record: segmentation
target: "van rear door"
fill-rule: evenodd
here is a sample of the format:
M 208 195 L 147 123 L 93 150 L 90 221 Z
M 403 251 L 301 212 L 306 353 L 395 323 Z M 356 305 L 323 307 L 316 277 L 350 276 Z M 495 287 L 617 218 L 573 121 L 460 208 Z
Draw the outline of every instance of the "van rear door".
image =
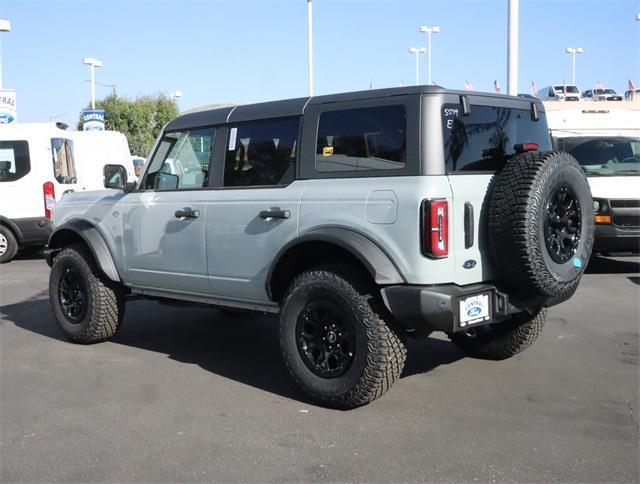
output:
M 516 152 L 516 145 L 535 142 L 543 152 L 552 148 L 544 112 L 541 103 L 536 103 L 537 121 L 530 102 L 520 102 L 507 99 L 503 102 L 490 98 L 478 98 L 476 103 L 471 99 L 470 108 L 466 116 L 460 104 L 444 104 L 442 112 L 445 164 L 453 199 L 450 210 L 451 246 L 450 254 L 455 258 L 455 279 L 458 284 L 468 284 L 492 279 L 494 275 L 489 247 L 488 226 L 489 207 L 493 177 Z

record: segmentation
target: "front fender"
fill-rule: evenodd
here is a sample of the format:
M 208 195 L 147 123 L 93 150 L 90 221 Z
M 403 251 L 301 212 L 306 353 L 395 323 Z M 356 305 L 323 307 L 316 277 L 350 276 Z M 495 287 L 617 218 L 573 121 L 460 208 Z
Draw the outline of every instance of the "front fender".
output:
M 48 264 L 51 265 L 53 260 L 54 255 L 67 245 L 70 240 L 76 240 L 79 236 L 88 247 L 100 269 L 110 280 L 117 282 L 121 281 L 111 252 L 104 238 L 98 229 L 88 221 L 80 219 L 72 219 L 55 229 L 50 238 L 45 255 Z

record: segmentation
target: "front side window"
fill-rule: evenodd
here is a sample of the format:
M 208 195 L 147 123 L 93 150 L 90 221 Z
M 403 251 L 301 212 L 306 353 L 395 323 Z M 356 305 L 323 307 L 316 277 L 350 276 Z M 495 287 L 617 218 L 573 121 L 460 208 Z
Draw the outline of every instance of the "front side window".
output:
M 21 141 L 0 141 L 0 182 L 9 182 L 17 180 L 29 173 L 30 169 L 30 162 L 28 142 L 20 140 Z
M 446 168 L 448 172 L 463 171 L 494 171 L 503 166 L 507 159 L 516 154 L 515 145 L 529 143 L 538 143 L 540 152 L 552 149 L 545 114 L 539 111 L 537 121 L 532 121 L 530 110 L 487 106 L 472 105 L 470 115 L 464 116 L 461 104 L 444 104 L 443 109 L 443 128 Z
M 561 137 L 553 139 L 555 149 L 569 153 L 576 158 L 587 176 L 613 176 L 640 175 L 640 138 L 626 137 L 580 136 L 576 137 Z
M 72 184 L 77 182 L 77 177 L 73 153 L 73 144 L 72 140 L 64 138 L 51 138 L 51 148 L 54 171 L 54 176 L 58 183 L 65 184 Z
M 199 129 L 170 132 L 164 134 L 152 159 L 143 184 L 143 188 L 155 190 L 174 190 L 202 188 L 208 186 L 209 176 L 209 167 L 212 159 L 216 128 L 203 128 Z
M 296 153 L 296 144 L 299 126 L 299 117 L 252 121 L 230 126 L 225 162 L 224 179 L 224 187 L 261 186 L 276 186 L 285 184 L 292 180 L 294 176 Z
M 372 107 L 331 111 L 322 113 L 319 120 L 315 164 L 317 172 L 371 171 L 404 169 L 406 162 L 406 114 L 405 107 L 401 105 Z

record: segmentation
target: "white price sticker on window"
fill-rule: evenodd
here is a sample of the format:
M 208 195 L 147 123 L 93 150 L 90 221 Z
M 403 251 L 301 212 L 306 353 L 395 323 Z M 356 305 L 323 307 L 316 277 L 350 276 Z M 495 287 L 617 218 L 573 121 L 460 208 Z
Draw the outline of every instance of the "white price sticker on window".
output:
M 237 134 L 237 129 L 239 129 L 235 127 L 230 129 L 229 142 L 228 150 L 231 151 L 235 150 Z

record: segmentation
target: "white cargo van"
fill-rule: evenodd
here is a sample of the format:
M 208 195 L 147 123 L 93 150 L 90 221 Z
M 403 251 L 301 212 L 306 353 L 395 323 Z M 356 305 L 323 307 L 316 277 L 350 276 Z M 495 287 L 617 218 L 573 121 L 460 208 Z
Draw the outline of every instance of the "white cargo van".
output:
M 584 109 L 557 109 L 557 104 L 555 108 L 550 106 L 546 114 L 555 149 L 568 152 L 578 160 L 588 178 L 594 202 L 594 213 L 596 228 L 594 251 L 603 255 L 616 254 L 640 254 L 640 111 L 631 109 L 618 109 L 607 106 Z
M 131 156 L 127 139 L 124 134 L 116 131 L 76 131 L 70 133 L 74 142 L 75 157 L 78 169 L 78 190 L 103 190 L 103 169 L 105 164 L 114 164 L 126 167 L 129 180 L 134 180 L 134 166 Z
M 581 92 L 577 86 L 573 85 L 568 85 L 560 84 L 558 85 L 551 85 L 539 90 L 537 93 L 538 98 L 544 101 L 581 101 Z
M 55 123 L 20 123 L 0 126 L 0 263 L 9 262 L 20 248 L 45 246 L 51 231 L 51 216 L 56 202 L 66 192 L 77 190 L 77 174 L 71 133 L 62 129 Z

